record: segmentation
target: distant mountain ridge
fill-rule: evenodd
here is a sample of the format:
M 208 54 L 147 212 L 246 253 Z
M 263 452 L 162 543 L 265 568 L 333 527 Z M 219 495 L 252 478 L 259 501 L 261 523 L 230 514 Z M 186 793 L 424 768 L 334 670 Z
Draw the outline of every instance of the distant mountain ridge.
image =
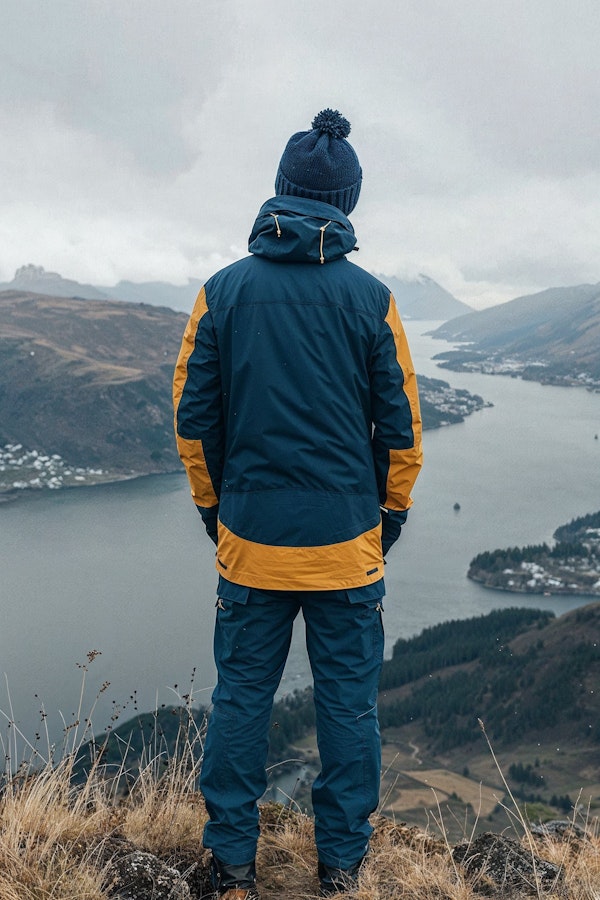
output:
M 51 296 L 70 297 L 76 296 L 88 299 L 108 299 L 108 295 L 104 293 L 102 289 L 97 288 L 89 284 L 83 284 L 71 279 L 66 279 L 58 273 L 46 271 L 42 266 L 28 264 L 18 268 L 12 281 L 5 283 L 0 283 L 0 291 L 6 290 L 27 291 Z
M 415 280 L 403 280 L 396 277 L 377 274 L 376 277 L 389 287 L 395 298 L 401 316 L 409 319 L 446 321 L 473 312 L 472 307 L 458 299 L 431 278 L 423 274 L 419 274 Z
M 114 287 L 105 286 L 100 288 L 103 293 L 114 299 L 135 303 L 145 303 L 160 306 L 168 306 L 174 309 L 188 312 L 192 310 L 195 300 L 203 284 L 202 280 L 189 278 L 187 285 L 177 285 L 162 281 L 138 283 L 126 280 L 119 281 Z
M 190 312 L 203 281 L 190 277 L 186 285 L 178 285 L 162 281 L 137 283 L 123 279 L 113 286 L 95 286 L 63 278 L 60 274 L 46 271 L 43 267 L 29 264 L 19 268 L 11 282 L 0 283 L 0 290 L 22 290 L 53 296 L 122 300 L 128 302 L 170 307 L 177 310 Z M 437 321 L 444 321 L 471 311 L 471 307 L 460 301 L 429 277 L 421 274 L 414 280 L 402 280 L 394 276 L 376 275 L 394 293 L 401 315 L 407 318 Z
M 439 354 L 447 359 L 446 368 L 475 367 L 483 360 L 513 359 L 521 363 L 523 376 L 545 381 L 567 375 L 575 377 L 588 375 L 596 380 L 600 379 L 600 283 L 548 289 L 538 293 L 517 298 L 506 303 L 462 316 L 445 323 L 434 332 L 434 336 L 454 342 L 470 342 L 471 346 L 464 352 Z

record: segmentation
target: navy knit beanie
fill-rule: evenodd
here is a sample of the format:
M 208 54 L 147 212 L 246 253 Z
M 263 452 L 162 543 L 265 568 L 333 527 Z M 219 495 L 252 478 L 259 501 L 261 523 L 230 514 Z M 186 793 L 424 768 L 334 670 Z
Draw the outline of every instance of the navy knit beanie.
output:
M 319 200 L 335 206 L 347 215 L 354 209 L 360 193 L 362 178 L 362 172 L 356 153 L 346 138 L 350 132 L 350 123 L 337 110 L 325 109 L 314 118 L 311 130 L 295 133 L 288 142 L 280 162 L 275 183 L 275 190 L 278 195 L 285 194 Z

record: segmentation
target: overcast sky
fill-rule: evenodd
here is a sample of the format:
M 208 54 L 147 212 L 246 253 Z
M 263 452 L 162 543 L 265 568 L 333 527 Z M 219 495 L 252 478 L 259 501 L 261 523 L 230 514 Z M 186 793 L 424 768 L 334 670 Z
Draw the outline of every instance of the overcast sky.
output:
M 10 280 L 18 266 L 31 262 L 80 281 L 109 285 L 121 279 L 185 282 L 190 277 L 203 278 L 247 252 L 247 237 L 260 204 L 272 195 L 278 160 L 291 133 L 309 128 L 313 116 L 324 107 L 338 108 L 352 123 L 351 138 L 364 172 L 361 200 L 351 217 L 361 251 L 352 258 L 371 271 L 404 277 L 426 272 L 467 303 L 480 307 L 552 285 L 600 282 L 600 1 L 591 0 L 241 0 L 4 0 L 0 17 L 0 280 Z

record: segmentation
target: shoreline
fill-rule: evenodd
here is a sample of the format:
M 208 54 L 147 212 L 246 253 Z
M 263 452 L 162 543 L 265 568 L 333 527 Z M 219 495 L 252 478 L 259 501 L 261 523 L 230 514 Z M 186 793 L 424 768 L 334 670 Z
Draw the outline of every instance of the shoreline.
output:
M 600 592 L 592 593 L 585 591 L 580 592 L 557 589 L 551 591 L 543 590 L 528 590 L 498 585 L 489 585 L 481 578 L 467 574 L 468 579 L 480 585 L 487 590 L 533 597 L 547 596 L 560 597 L 588 597 L 600 601 Z
M 68 491 L 104 487 L 151 477 L 158 477 L 181 474 L 185 474 L 184 468 L 175 470 L 144 472 L 138 472 L 127 474 L 115 473 L 106 477 L 92 481 L 80 482 L 64 485 L 59 488 L 40 487 L 0 489 L 0 509 L 3 505 L 7 506 L 21 499 L 30 500 L 34 498 L 46 497 L 52 494 L 56 495 Z

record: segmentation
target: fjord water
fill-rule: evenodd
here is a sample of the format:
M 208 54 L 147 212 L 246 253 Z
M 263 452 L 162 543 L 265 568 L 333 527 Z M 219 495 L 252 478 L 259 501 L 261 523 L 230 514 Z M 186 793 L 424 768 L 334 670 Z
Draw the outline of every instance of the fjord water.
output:
M 5 683 L 0 683 L 0 710 L 13 716 L 30 741 L 40 728 L 42 703 L 52 739 L 57 739 L 78 713 L 82 677 L 87 678 L 81 714 L 87 717 L 102 683 L 108 682 L 91 717 L 96 734 L 118 713 L 122 722 L 136 711 L 173 703 L 189 691 L 194 668 L 193 694 L 199 703 L 208 705 L 214 674 L 211 651 L 216 579 L 213 550 L 190 498 L 184 474 L 141 479 L 102 487 L 38 494 L 0 507 L 0 673 L 6 673 Z M 424 433 L 425 465 L 414 492 L 415 504 L 398 545 L 390 552 L 386 573 L 385 617 L 388 654 L 397 638 L 412 636 L 427 626 L 453 618 L 464 618 L 502 607 L 522 605 L 552 609 L 557 615 L 588 602 L 589 598 L 515 595 L 488 591 L 466 579 L 469 560 L 481 550 L 548 541 L 557 525 L 600 508 L 600 440 L 600 396 L 578 388 L 549 387 L 506 377 L 444 372 L 430 358 L 449 346 L 425 335 L 435 323 L 407 322 L 416 370 L 479 394 L 494 404 L 457 425 Z M 299 622 L 281 690 L 309 684 L 308 666 Z M 87 652 L 102 651 L 90 664 Z M 6 719 L 0 722 L 0 735 L 6 734 Z

